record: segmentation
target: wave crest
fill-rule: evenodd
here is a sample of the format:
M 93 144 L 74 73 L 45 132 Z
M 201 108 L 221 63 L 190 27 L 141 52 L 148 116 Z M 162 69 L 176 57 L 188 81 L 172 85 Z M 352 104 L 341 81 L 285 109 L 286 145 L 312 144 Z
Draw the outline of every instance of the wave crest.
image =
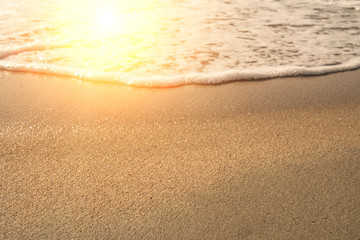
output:
M 345 71 L 354 70 L 360 68 L 360 57 L 357 57 L 340 64 L 328 66 L 307 67 L 295 66 L 287 66 L 269 67 L 249 69 L 238 69 L 230 70 L 214 73 L 192 73 L 170 76 L 161 76 L 141 77 L 131 76 L 127 74 L 119 72 L 112 72 L 96 71 L 89 69 L 85 69 L 59 66 L 51 64 L 35 63 L 17 63 L 4 60 L 6 57 L 29 51 L 39 51 L 47 49 L 70 46 L 67 44 L 49 44 L 33 43 L 20 46 L 8 47 L 4 49 L 0 49 L 0 69 L 8 71 L 28 72 L 80 78 L 81 79 L 91 81 L 112 83 L 121 84 L 132 86 L 145 87 L 173 87 L 192 84 L 206 85 L 214 85 L 237 81 L 249 81 L 269 79 L 284 77 L 313 76 L 321 75 Z

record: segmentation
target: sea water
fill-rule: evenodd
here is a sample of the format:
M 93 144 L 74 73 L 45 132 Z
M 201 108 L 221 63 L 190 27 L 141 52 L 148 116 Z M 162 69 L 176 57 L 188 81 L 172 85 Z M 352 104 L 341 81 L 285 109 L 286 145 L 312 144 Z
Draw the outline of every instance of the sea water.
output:
M 70 76 L 95 81 L 119 83 L 130 85 L 162 87 L 190 84 L 212 84 L 279 77 L 317 75 L 360 68 L 360 0 L 129 0 L 125 1 L 107 0 L 80 0 L 76 1 L 64 0 L 16 0 L 8 1 L 0 0 L 0 69 L 10 71 L 25 71 Z

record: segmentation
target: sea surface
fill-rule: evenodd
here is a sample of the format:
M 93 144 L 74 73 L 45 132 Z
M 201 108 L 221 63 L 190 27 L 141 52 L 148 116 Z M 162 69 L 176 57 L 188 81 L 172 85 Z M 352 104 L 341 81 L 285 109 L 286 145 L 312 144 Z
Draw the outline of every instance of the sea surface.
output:
M 110 0 L 79 1 L 62 0 L 0 0 L 0 69 L 8 71 L 22 71 L 61 75 L 97 81 L 154 87 L 164 87 L 191 84 L 211 84 L 289 76 L 317 75 L 356 69 L 360 67 L 360 0 L 132 0 L 122 1 Z

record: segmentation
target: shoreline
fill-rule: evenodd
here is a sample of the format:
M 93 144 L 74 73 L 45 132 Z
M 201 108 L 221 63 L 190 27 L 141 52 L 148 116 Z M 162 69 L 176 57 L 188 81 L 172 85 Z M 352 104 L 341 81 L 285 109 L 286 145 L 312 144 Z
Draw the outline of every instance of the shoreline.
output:
M 204 239 L 209 238 L 228 239 L 286 239 L 297 238 L 354 239 L 359 236 L 360 192 L 357 187 L 360 181 L 360 70 L 323 76 L 287 78 L 250 82 L 236 82 L 213 86 L 193 85 L 167 89 L 148 89 L 79 81 L 69 78 L 23 73 L 0 72 L 0 158 L 1 174 L 0 207 L 1 219 L 0 235 L 2 239 L 77 238 L 89 238 Z
M 216 85 L 237 82 L 272 80 L 271 79 L 317 76 L 321 76 L 349 71 L 355 71 L 360 69 L 360 57 L 355 57 L 339 64 L 309 67 L 295 66 L 283 66 L 273 67 L 253 68 L 238 70 L 227 70 L 219 72 L 207 73 L 198 72 L 172 75 L 168 76 L 134 76 L 119 72 L 111 72 L 91 70 L 47 64 L 29 64 L 0 62 L 0 70 L 5 71 L 30 73 L 35 74 L 46 74 L 51 76 L 67 78 L 77 78 L 83 81 L 91 82 L 96 84 L 103 83 L 118 84 L 131 87 L 154 88 L 165 88 L 180 87 L 190 85 Z M 41 49 L 47 47 L 36 44 L 32 50 L 32 44 L 8 49 L 2 54 L 0 50 L 0 60 L 9 56 L 23 52 Z

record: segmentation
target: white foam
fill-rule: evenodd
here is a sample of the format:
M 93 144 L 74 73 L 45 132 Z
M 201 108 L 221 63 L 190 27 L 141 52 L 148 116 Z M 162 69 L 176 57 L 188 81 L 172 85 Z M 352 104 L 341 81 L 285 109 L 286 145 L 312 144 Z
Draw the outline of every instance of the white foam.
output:
M 318 0 L 316 1 L 327 5 L 343 7 L 351 7 L 357 9 L 355 10 L 359 10 L 360 8 L 360 2 L 357 0 Z
M 15 55 L 20 53 L 32 51 L 41 51 L 43 50 L 56 48 L 69 46 L 69 44 L 61 44 L 45 43 L 37 41 L 34 42 L 22 45 L 10 46 L 0 49 L 0 59 L 5 58 L 11 55 Z
M 296 66 L 285 66 L 243 69 L 236 69 L 213 73 L 191 73 L 178 75 L 168 76 L 137 77 L 118 72 L 92 71 L 94 70 L 59 66 L 51 64 L 35 63 L 20 63 L 4 60 L 0 60 L 0 69 L 10 71 L 14 71 L 38 73 L 80 78 L 85 80 L 101 82 L 116 83 L 132 86 L 149 87 L 172 87 L 193 84 L 207 84 L 212 85 L 238 81 L 247 81 L 269 79 L 283 77 L 313 76 L 352 70 L 360 68 L 360 57 L 356 57 L 343 63 L 329 66 L 306 67 Z M 47 49 L 60 46 L 59 44 L 55 45 L 49 45 L 36 43 L 34 44 L 29 44 L 12 48 L 6 48 L 0 51 L 0 59 L 3 59 L 11 55 L 18 54 L 25 51 L 31 51 Z
M 94 22 L 93 14 L 98 15 L 86 2 L 81 1 L 74 7 L 73 2 L 61 1 L 55 5 L 53 1 L 29 0 L 14 0 L 2 6 L 0 18 L 0 53 L 3 67 L 17 64 L 17 69 L 26 68 L 28 72 L 36 70 L 42 72 L 55 71 L 59 74 L 66 75 L 94 75 L 103 78 L 127 79 L 126 84 L 172 85 L 200 82 L 227 82 L 230 75 L 237 80 L 247 80 L 249 73 L 254 79 L 271 77 L 270 75 L 287 76 L 293 71 L 303 75 L 310 70 L 315 71 L 314 67 L 331 65 L 344 63 L 349 59 L 360 57 L 360 11 L 355 10 L 360 4 L 359 0 L 270 0 L 265 2 L 261 0 L 216 1 L 208 0 L 190 0 L 176 1 L 162 0 L 150 1 L 138 0 L 125 3 L 127 1 L 112 1 L 115 9 L 119 9 L 119 24 L 109 35 L 102 32 Z M 61 42 L 72 43 L 65 49 L 49 44 L 41 44 L 41 42 L 57 43 Z M 322 71 L 331 72 L 338 67 L 331 66 Z M 14 44 L 25 44 L 32 41 L 39 41 L 35 44 L 14 46 Z M 285 66 L 300 66 L 305 68 L 291 67 Z M 1 44 L 7 48 L 2 50 Z M 207 80 L 195 80 L 200 78 Z

